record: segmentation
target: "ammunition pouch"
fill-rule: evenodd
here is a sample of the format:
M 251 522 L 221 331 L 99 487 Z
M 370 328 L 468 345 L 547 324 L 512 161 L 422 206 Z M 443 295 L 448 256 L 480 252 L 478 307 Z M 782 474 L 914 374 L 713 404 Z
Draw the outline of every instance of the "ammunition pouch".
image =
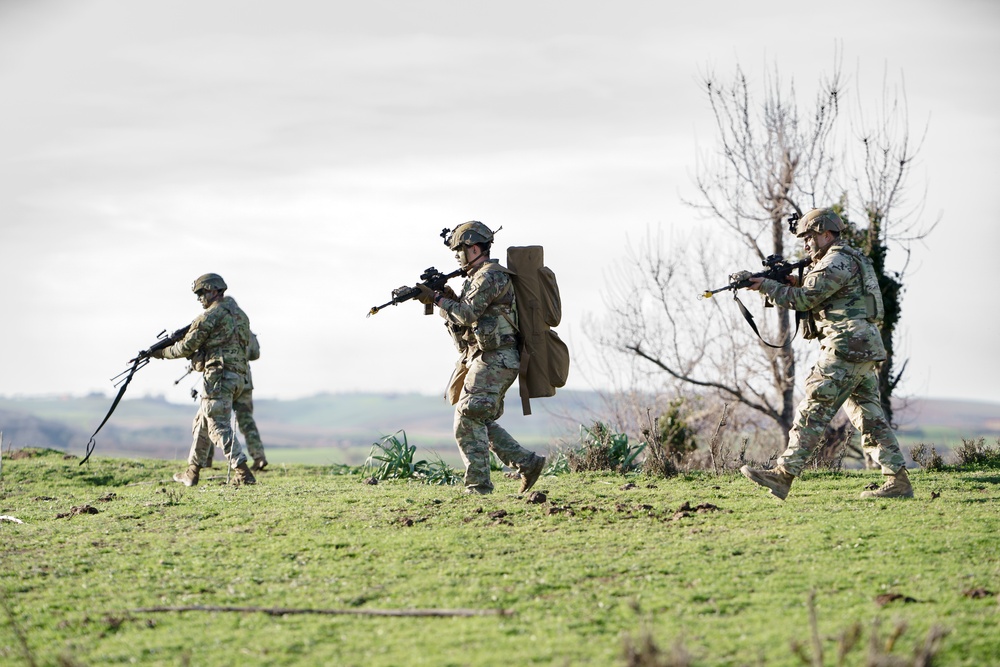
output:
M 486 316 L 477 321 L 472 331 L 476 347 L 483 352 L 488 352 L 507 347 L 514 347 L 517 343 L 517 336 L 515 330 L 505 317 Z

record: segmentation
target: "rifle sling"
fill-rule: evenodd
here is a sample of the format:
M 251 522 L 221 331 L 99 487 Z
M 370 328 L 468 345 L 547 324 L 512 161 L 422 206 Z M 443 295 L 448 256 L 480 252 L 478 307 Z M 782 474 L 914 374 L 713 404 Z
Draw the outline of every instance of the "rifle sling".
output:
M 130 370 L 110 408 L 103 420 L 91 436 L 86 447 L 86 456 L 81 460 L 79 466 L 87 462 L 96 447 L 95 436 L 107 422 L 121 400 L 132 378 L 136 372 L 141 366 L 142 362 L 148 360 L 137 357 Z
M 789 345 L 798 332 L 803 315 L 800 311 L 795 311 L 795 329 L 790 337 L 780 345 L 774 345 L 763 339 L 755 323 L 753 315 L 749 311 L 739 299 L 737 295 L 737 291 L 733 289 L 733 296 L 738 305 L 743 316 L 759 339 L 766 345 L 772 348 L 779 349 Z M 803 271 L 804 267 L 800 266 L 798 269 L 799 285 L 802 284 Z

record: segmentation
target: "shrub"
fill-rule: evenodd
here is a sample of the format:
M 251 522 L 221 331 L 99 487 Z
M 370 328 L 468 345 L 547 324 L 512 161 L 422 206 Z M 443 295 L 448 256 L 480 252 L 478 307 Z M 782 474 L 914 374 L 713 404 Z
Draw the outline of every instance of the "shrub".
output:
M 844 457 L 848 454 L 848 449 L 855 431 L 850 422 L 845 421 L 838 426 L 828 425 L 819 443 L 807 459 L 807 465 L 815 469 L 827 469 L 838 471 L 842 469 Z
M 955 450 L 958 460 L 958 466 L 964 466 L 994 468 L 1000 468 L 1000 438 L 996 448 L 985 444 L 985 437 L 977 440 L 963 438 L 963 445 Z
M 941 470 L 945 467 L 943 459 L 936 451 L 934 447 L 931 447 L 929 452 L 926 445 L 922 443 L 917 446 L 910 449 L 910 455 L 913 461 L 926 470 Z
M 684 403 L 682 398 L 670 402 L 667 411 L 656 419 L 655 428 L 648 427 L 642 431 L 647 444 L 646 455 L 643 465 L 643 472 L 650 476 L 661 477 L 672 477 L 678 474 L 678 467 L 684 458 L 697 449 L 697 442 L 695 438 L 695 431 L 687 422 L 682 410 Z
M 647 445 L 641 444 L 634 446 L 629 443 L 627 434 L 612 431 L 610 427 L 600 422 L 595 422 L 590 428 L 581 425 L 580 446 L 567 455 L 569 468 L 572 472 L 609 470 L 624 473 L 636 470 L 639 466 L 636 459 Z

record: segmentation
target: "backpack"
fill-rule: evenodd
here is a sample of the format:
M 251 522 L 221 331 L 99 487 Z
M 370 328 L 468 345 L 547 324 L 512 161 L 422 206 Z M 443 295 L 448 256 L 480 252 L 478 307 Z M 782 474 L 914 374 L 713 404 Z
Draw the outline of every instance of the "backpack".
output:
M 507 267 L 510 273 L 515 294 L 520 355 L 519 389 L 524 415 L 531 415 L 529 399 L 554 396 L 557 388 L 564 386 L 568 377 L 570 362 L 568 347 L 551 328 L 558 325 L 561 319 L 561 300 L 555 275 L 544 263 L 542 246 L 514 246 L 507 249 Z

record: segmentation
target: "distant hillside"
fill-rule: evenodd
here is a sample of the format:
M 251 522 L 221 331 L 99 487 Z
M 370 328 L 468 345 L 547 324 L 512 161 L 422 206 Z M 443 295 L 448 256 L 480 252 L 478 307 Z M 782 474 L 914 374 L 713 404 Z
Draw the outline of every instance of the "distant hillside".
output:
M 912 429 L 919 430 L 928 426 L 961 430 L 969 430 L 981 436 L 1000 435 L 1000 404 L 995 403 L 946 399 L 924 398 L 908 402 L 904 401 L 895 405 L 896 416 L 902 429 Z
M 453 410 L 442 398 L 418 394 L 323 394 L 296 400 L 255 400 L 255 417 L 266 447 L 275 460 L 361 464 L 374 441 L 403 429 L 410 444 L 438 452 L 447 459 L 457 458 L 452 432 Z M 44 446 L 82 455 L 89 437 L 111 405 L 112 397 L 95 394 L 84 397 L 58 397 L 0 398 L 0 427 L 5 447 Z M 123 400 L 96 439 L 98 455 L 134 456 L 176 459 L 185 458 L 191 441 L 190 427 L 197 408 L 196 404 L 177 404 L 149 397 Z M 578 423 L 566 414 L 585 421 L 601 402 L 595 393 L 566 391 L 550 399 L 532 401 L 533 415 L 523 417 L 516 394 L 507 401 L 503 426 L 528 447 L 543 451 L 552 443 L 577 434 Z
M 257 400 L 255 414 L 271 458 L 275 461 L 361 464 L 373 443 L 382 437 L 404 429 L 409 442 L 424 450 L 433 450 L 451 462 L 458 459 L 452 436 L 453 411 L 442 398 L 418 394 L 323 394 L 295 400 Z M 111 405 L 111 397 L 95 394 L 82 397 L 33 397 L 0 398 L 0 427 L 4 449 L 42 445 L 82 456 L 89 436 Z M 124 400 L 97 438 L 97 455 L 180 459 L 186 457 L 190 442 L 190 425 L 196 411 L 196 404 L 177 404 L 149 397 Z M 896 406 L 900 440 L 909 445 L 924 442 L 946 448 L 960 443 L 962 437 L 1000 438 L 1000 404 L 940 399 L 912 399 Z M 594 392 L 561 391 L 555 398 L 532 401 L 534 415 L 523 417 L 516 393 L 509 394 L 502 425 L 525 445 L 541 452 L 554 444 L 575 441 L 581 424 L 606 417 L 601 398 Z

